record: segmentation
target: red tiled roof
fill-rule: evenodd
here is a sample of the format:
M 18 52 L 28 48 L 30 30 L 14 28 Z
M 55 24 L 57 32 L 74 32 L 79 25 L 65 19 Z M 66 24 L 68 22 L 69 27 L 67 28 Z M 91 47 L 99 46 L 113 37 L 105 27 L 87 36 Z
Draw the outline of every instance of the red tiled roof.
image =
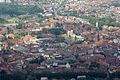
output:
M 97 45 L 104 45 L 108 44 L 104 41 L 99 41 L 94 43 Z
M 91 33 L 89 32 L 85 32 L 87 31 L 80 33 L 86 35 L 89 34 Z
M 13 34 L 9 34 L 6 36 L 11 37 L 12 37 L 12 38 L 16 36 Z
M 4 37 L 1 33 L 0 36 L 0 38 L 3 38 Z
M 34 37 L 31 36 L 31 35 L 27 35 L 22 39 L 27 42 L 28 42 L 36 38 Z
M 55 23 L 60 21 L 58 20 L 52 20 L 54 19 L 50 20 L 50 22 Z
M 118 37 L 115 36 L 110 36 L 110 38 L 114 39 Z
M 0 44 L 3 44 L 3 42 L 0 42 Z
M 65 28 L 63 29 L 68 30 L 73 30 L 75 28 L 73 26 L 69 25 L 63 27 Z

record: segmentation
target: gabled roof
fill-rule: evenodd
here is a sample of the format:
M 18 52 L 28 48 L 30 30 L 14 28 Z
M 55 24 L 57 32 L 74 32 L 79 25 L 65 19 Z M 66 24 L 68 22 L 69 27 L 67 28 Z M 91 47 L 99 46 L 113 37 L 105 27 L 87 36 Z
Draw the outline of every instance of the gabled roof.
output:
M 7 34 L 8 37 L 14 38 L 15 36 L 15 34 Z
M 71 25 L 67 25 L 63 27 L 65 30 L 73 30 L 75 28 Z
M 27 35 L 22 39 L 27 42 L 28 42 L 35 39 L 35 37 L 30 36 L 32 35 Z
M 100 41 L 95 42 L 96 45 L 106 45 L 107 43 L 108 42 L 102 40 Z
M 59 22 L 59 20 L 50 19 L 50 22 L 54 23 Z

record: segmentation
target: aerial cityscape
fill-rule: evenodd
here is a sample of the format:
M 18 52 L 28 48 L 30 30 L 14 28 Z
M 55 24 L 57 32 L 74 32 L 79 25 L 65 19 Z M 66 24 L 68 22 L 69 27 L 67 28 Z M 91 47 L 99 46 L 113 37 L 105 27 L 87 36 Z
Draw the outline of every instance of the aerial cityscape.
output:
M 0 0 L 0 80 L 120 80 L 120 0 Z

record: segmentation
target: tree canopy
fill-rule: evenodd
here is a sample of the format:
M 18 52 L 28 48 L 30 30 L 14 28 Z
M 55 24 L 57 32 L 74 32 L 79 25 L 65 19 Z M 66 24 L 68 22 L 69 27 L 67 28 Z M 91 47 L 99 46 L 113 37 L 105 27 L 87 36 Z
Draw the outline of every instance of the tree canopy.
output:
M 120 3 L 113 3 L 112 6 L 119 7 L 120 7 Z
M 64 29 L 60 28 L 55 28 L 53 29 L 49 29 L 48 32 L 55 35 L 58 35 L 66 33 L 66 31 Z
M 43 9 L 39 8 L 38 6 L 32 5 L 14 5 L 9 3 L 3 4 L 5 3 L 0 3 L 0 15 L 6 15 L 15 16 L 27 14 L 34 14 L 38 13 L 43 12 Z
M 108 17 L 96 19 L 95 17 L 81 16 L 81 18 L 89 20 L 89 21 L 91 24 L 96 25 L 96 21 L 99 21 L 99 27 L 101 30 L 102 26 L 106 25 L 111 26 L 116 26 L 120 27 L 120 23 L 115 21 L 117 20 L 116 19 L 111 17 L 112 16 L 106 16 Z

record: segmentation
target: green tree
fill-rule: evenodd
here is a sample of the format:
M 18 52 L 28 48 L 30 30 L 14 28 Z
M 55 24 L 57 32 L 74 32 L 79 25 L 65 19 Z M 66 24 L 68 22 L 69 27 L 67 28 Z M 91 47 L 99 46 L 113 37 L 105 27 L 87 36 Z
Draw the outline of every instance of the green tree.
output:
M 36 80 L 36 78 L 32 76 L 27 76 L 29 77 L 25 80 Z
M 9 3 L 3 4 L 5 3 L 0 3 L 0 14 L 4 15 L 17 16 L 25 14 L 34 14 L 38 13 L 43 12 L 43 9 L 39 8 L 38 6 L 28 5 L 14 5 Z M 15 0 L 13 0 L 13 1 L 14 1 Z
M 7 22 L 5 19 L 1 18 L 0 19 L 0 23 L 4 23 Z
M 55 35 L 58 35 L 66 33 L 66 31 L 64 29 L 60 28 L 55 28 L 53 29 L 49 29 L 48 32 Z
M 63 37 L 57 37 L 56 36 L 55 41 L 60 42 L 64 42 L 65 40 L 65 38 Z
M 57 27 L 62 27 L 64 25 L 61 23 L 56 22 L 55 25 Z
M 23 24 L 21 23 L 20 23 L 15 27 L 18 29 L 22 29 L 23 28 Z
M 76 41 L 73 43 L 77 44 L 81 44 L 85 41 L 78 40 L 80 41 Z
M 10 0 L 13 5 L 15 4 L 15 0 Z
M 108 75 L 104 72 L 101 72 L 98 71 L 94 72 L 89 72 L 86 74 L 90 77 L 95 78 L 106 78 L 107 76 Z
M 11 80 L 25 80 L 26 79 L 26 75 L 24 73 L 20 72 L 13 72 L 11 75 L 13 79 Z
M 91 62 L 90 66 L 88 67 L 91 69 L 99 69 L 100 65 L 99 63 L 95 62 Z
M 120 7 L 120 3 L 112 3 L 112 6 L 119 7 Z
M 0 80 L 11 80 L 11 76 L 7 74 L 4 70 L 1 70 L 0 73 Z

